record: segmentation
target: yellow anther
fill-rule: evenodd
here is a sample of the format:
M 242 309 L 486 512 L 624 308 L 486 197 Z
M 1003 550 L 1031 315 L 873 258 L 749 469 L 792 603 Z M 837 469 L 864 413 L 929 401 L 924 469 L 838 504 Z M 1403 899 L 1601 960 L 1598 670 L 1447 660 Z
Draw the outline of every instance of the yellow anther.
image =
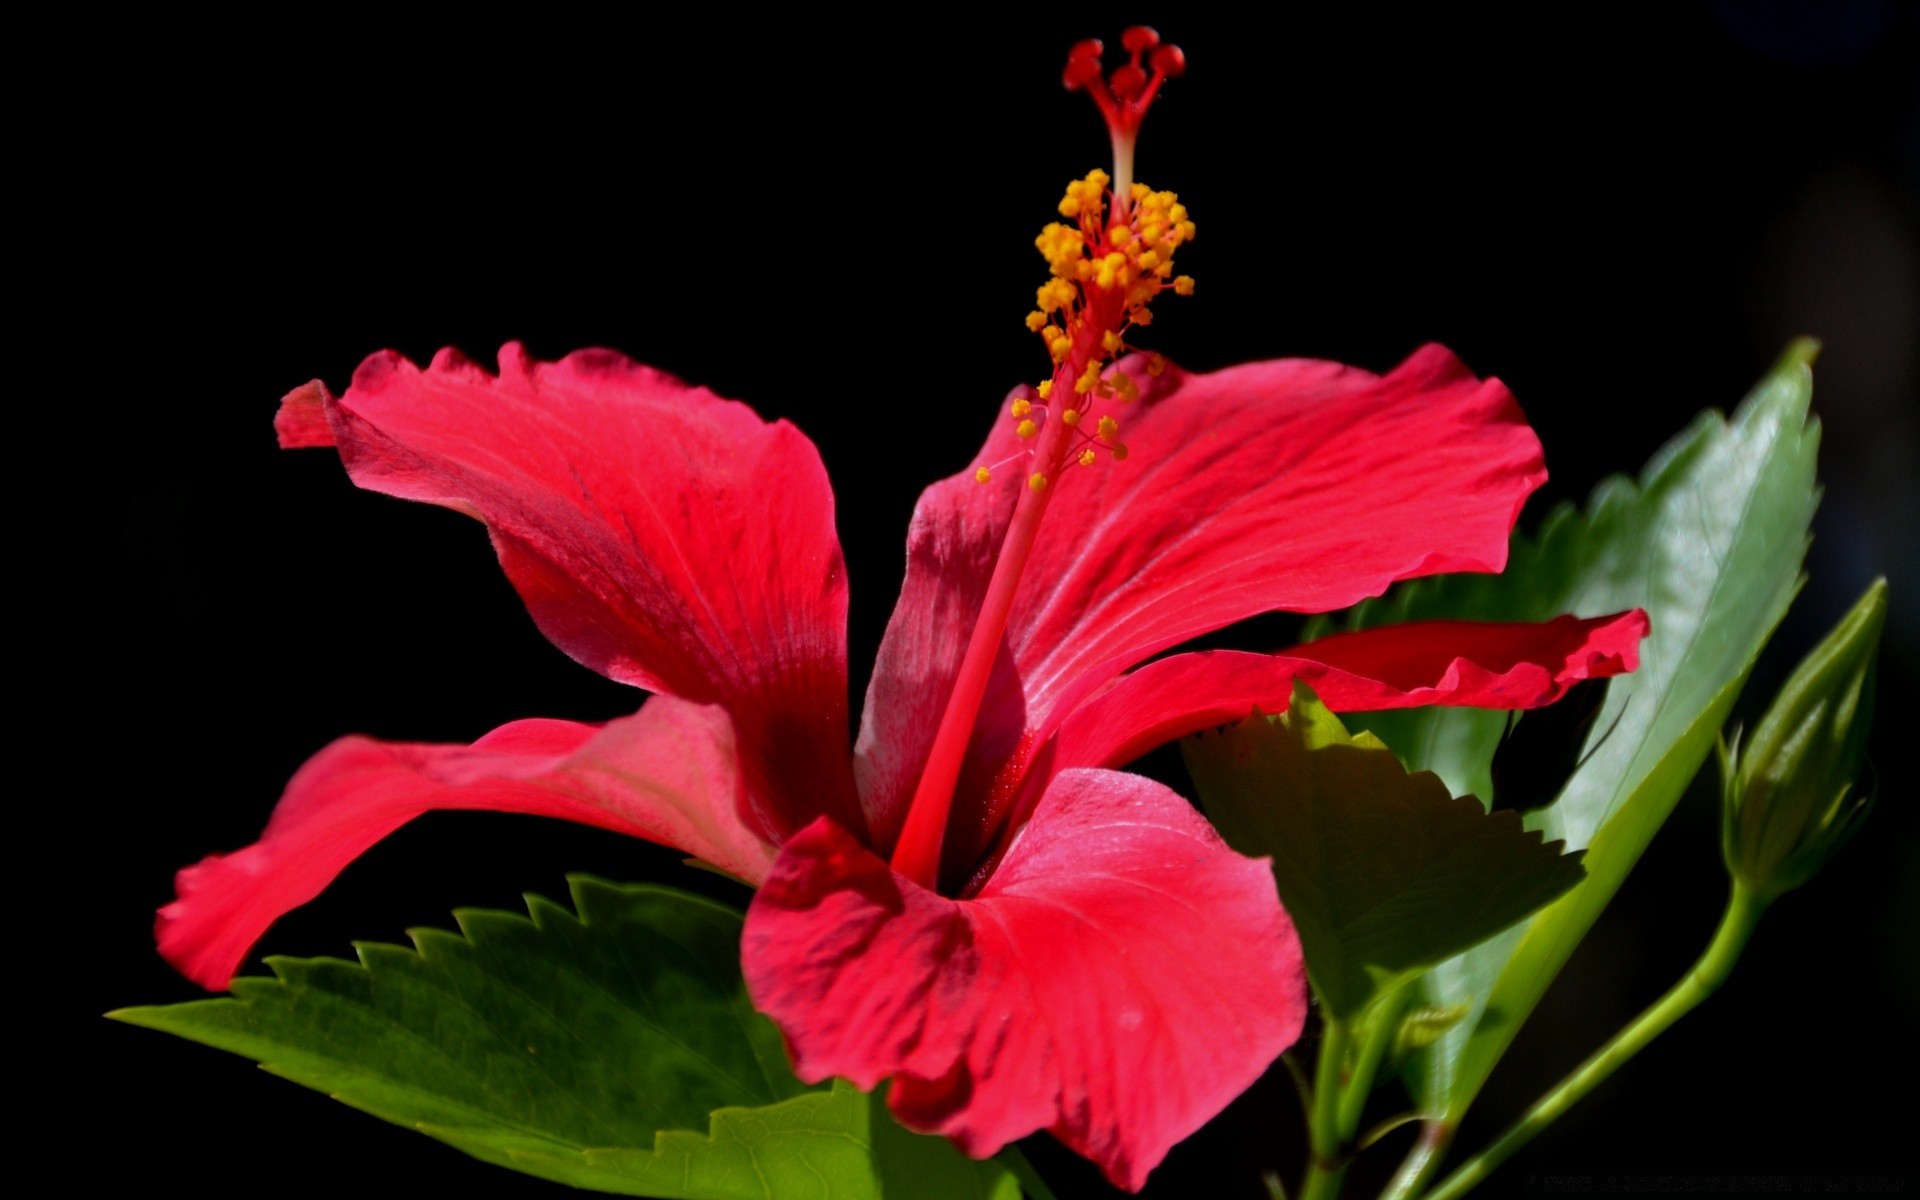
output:
M 1036 292 L 1036 302 L 1041 310 L 1050 313 L 1070 306 L 1074 297 L 1074 290 L 1069 282 L 1055 277 L 1039 287 Z
M 1101 258 L 1094 272 L 1094 280 L 1097 286 L 1106 289 L 1124 286 L 1131 281 L 1132 275 L 1126 255 L 1116 250 Z
M 1028 484 L 1029 488 L 1036 492 L 1044 490 L 1047 485 L 1047 477 L 1042 473 L 1036 472 L 1029 477 Z
M 1164 373 L 1168 365 L 1165 357 L 1157 352 L 1149 356 L 1147 366 L 1148 376 L 1157 378 Z
M 1144 270 L 1152 270 L 1163 263 L 1160 255 L 1156 250 L 1150 249 L 1139 255 L 1138 264 Z
M 1023 418 L 1029 415 L 1032 409 L 1031 401 L 1021 398 L 1013 401 L 1010 407 L 1012 415 L 1017 418 Z
M 1062 421 L 1069 427 L 1076 426 L 1079 422 L 1081 418 L 1081 414 L 1077 409 L 1069 408 L 1062 413 Z
M 1162 225 L 1156 223 L 1143 226 L 1141 233 L 1142 240 L 1151 244 L 1160 242 L 1165 235 L 1166 230 Z
M 1123 340 L 1117 332 L 1109 331 L 1102 336 L 1102 348 L 1109 353 L 1117 352 L 1123 345 Z
M 1095 451 L 1090 448 L 1083 451 L 1079 457 L 1079 463 L 1084 467 L 1089 467 L 1095 464 L 1096 458 Z
M 1176 278 L 1173 283 L 1173 288 L 1177 295 L 1184 296 L 1189 296 L 1193 294 L 1195 282 L 1192 276 L 1183 275 Z
M 1104 441 L 1112 439 L 1117 432 L 1119 423 L 1110 416 L 1102 416 L 1099 420 L 1097 426 L 1097 436 Z
M 1078 217 L 1098 214 L 1102 205 L 1102 197 L 1109 181 L 1106 171 L 1096 170 L 1091 172 L 1083 179 L 1070 182 L 1058 207 L 1059 214 L 1069 217 Z
M 1075 392 L 1084 395 L 1094 390 L 1100 381 L 1100 363 L 1094 362 L 1089 364 L 1075 383 Z
M 1076 261 L 1082 260 L 1085 250 L 1085 239 L 1078 228 L 1057 223 L 1049 223 L 1035 239 L 1035 246 L 1048 261 L 1054 275 L 1064 277 L 1074 272 Z
M 1048 317 L 1046 313 L 1038 310 L 1029 313 L 1024 320 L 1029 331 L 1037 332 L 1048 324 Z
M 1111 377 L 1109 381 L 1118 394 L 1122 403 L 1132 403 L 1139 398 L 1138 388 L 1132 378 L 1122 371 L 1116 370 Z
M 989 482 L 991 478 L 991 474 L 988 468 L 980 467 L 974 474 L 977 483 L 981 484 L 985 484 Z
M 1023 439 L 1033 437 L 1039 428 L 1036 422 L 1030 419 L 1020 421 L 1016 428 L 1016 435 Z
M 1127 447 L 1123 444 L 1115 444 L 1110 447 L 1110 451 L 1115 461 L 1121 461 L 1126 459 L 1129 453 Z
M 1130 199 L 1137 203 L 1152 194 L 1152 189 L 1141 183 L 1135 182 L 1131 187 L 1129 193 Z
M 1133 237 L 1132 229 L 1124 225 L 1115 225 L 1108 230 L 1108 239 L 1111 244 L 1117 247 L 1126 245 Z
M 1038 395 L 1043 401 L 1050 397 L 1053 385 L 1051 379 L 1040 382 L 1036 390 Z

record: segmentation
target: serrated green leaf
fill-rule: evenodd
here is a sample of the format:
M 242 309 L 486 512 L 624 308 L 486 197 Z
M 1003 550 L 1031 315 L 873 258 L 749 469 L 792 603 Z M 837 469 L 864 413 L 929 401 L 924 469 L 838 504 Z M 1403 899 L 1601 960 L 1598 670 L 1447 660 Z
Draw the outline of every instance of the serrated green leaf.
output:
M 575 911 L 529 896 L 529 916 L 471 909 L 455 913 L 461 932 L 411 930 L 415 947 L 361 943 L 358 960 L 269 958 L 275 976 L 236 978 L 232 997 L 118 1011 L 111 1016 L 253 1058 L 264 1068 L 389 1121 L 418 1130 L 481 1159 L 584 1189 L 688 1200 L 766 1200 L 787 1196 L 850 1200 L 896 1196 L 1013 1200 L 1018 1184 L 999 1163 L 973 1163 L 941 1139 L 911 1134 L 892 1121 L 882 1101 L 843 1084 L 812 1090 L 793 1077 L 776 1029 L 748 1003 L 738 964 L 741 915 L 729 908 L 661 886 L 618 886 L 578 877 L 570 880 Z
M 1018 1200 L 1021 1194 L 1016 1178 L 996 1162 L 972 1163 L 943 1140 L 905 1131 L 887 1112 L 882 1091 L 866 1094 L 838 1079 L 829 1091 L 812 1092 L 772 1105 L 755 1108 L 724 1108 L 713 1112 L 710 1132 L 665 1131 L 650 1148 L 555 1148 L 536 1140 L 490 1138 L 472 1145 L 429 1127 L 424 1130 L 488 1161 L 579 1187 L 644 1196 L 739 1200 L 841 1200 L 846 1197 L 934 1198 L 938 1200 Z
M 1472 1004 L 1475 1015 L 1422 1054 L 1411 1084 L 1426 1111 L 1458 1120 L 1543 992 L 1617 889 L 1704 760 L 1756 657 L 1792 601 L 1818 495 L 1815 472 L 1820 427 L 1809 416 L 1813 343 L 1797 343 L 1728 420 L 1709 410 L 1653 457 L 1635 482 L 1619 476 L 1600 484 L 1583 512 L 1564 507 L 1549 516 L 1537 540 L 1516 538 L 1507 571 L 1500 576 L 1454 576 L 1415 585 L 1357 611 L 1349 625 L 1361 627 L 1418 619 L 1544 620 L 1565 611 L 1592 616 L 1639 605 L 1653 621 L 1637 673 L 1614 679 L 1587 746 L 1590 755 L 1551 806 L 1528 816 L 1528 825 L 1586 850 L 1587 881 L 1528 923 L 1443 964 L 1427 977 L 1431 1002 Z M 1429 709 L 1355 718 L 1396 749 L 1411 766 L 1437 771 L 1454 788 L 1483 792 L 1504 714 L 1479 710 Z
M 1525 917 L 1580 881 L 1578 856 L 1563 856 L 1510 812 L 1488 814 L 1473 797 L 1454 798 L 1434 774 L 1408 774 L 1391 750 L 1370 734 L 1351 736 L 1305 685 L 1296 683 L 1288 713 L 1272 717 L 1256 713 L 1247 723 L 1185 740 L 1186 761 L 1206 810 L 1229 844 L 1246 855 L 1270 855 L 1280 895 L 1299 933 L 1311 984 L 1324 1005 L 1338 1017 L 1351 1018 L 1387 989 Z

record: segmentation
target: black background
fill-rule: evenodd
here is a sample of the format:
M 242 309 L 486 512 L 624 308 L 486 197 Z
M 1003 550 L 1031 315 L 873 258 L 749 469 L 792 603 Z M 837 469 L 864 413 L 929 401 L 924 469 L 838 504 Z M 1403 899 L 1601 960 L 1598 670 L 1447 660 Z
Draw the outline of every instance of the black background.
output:
M 252 840 L 289 772 L 340 733 L 458 741 L 525 714 L 600 719 L 633 710 L 638 697 L 577 667 L 540 639 L 465 518 L 353 491 L 329 453 L 276 451 L 269 422 L 280 394 L 315 375 L 341 388 L 362 355 L 389 345 L 421 361 L 449 343 L 483 358 L 512 337 L 544 357 L 606 344 L 801 424 L 834 474 L 853 586 L 854 679 L 862 680 L 901 574 L 901 539 L 917 489 L 968 459 L 1009 385 L 1045 367 L 1020 319 L 1045 268 L 1030 244 L 1066 180 L 1104 161 L 1104 134 L 1089 105 L 1057 87 L 1066 46 L 1145 17 L 1186 48 L 1192 68 L 1146 124 L 1139 175 L 1182 194 L 1199 223 L 1193 300 L 1161 305 L 1152 343 L 1196 369 L 1285 354 L 1334 358 L 1381 370 L 1429 339 L 1512 385 L 1541 434 L 1555 478 L 1524 519 L 1643 459 L 1704 405 L 1731 406 L 1794 333 L 1827 339 L 1816 375 L 1827 489 L 1805 591 L 1750 695 L 1763 694 L 1878 571 L 1896 587 L 1883 686 L 1882 811 L 1831 873 L 1770 916 L 1729 991 L 1632 1064 L 1495 1181 L 1510 1191 L 1529 1173 L 1886 1171 L 1909 1162 L 1911 1101 L 1867 1098 L 1912 1084 L 1918 848 L 1910 767 L 1890 738 L 1919 661 L 1916 461 L 1916 19 L 1904 5 L 1604 5 L 1412 16 L 1388 7 L 1272 8 L 1258 21 L 1179 11 L 879 20 L 638 14 L 616 25 L 553 14 L 421 29 L 339 19 L 280 27 L 121 26 L 85 82 L 113 117 L 76 133 L 89 207 L 85 371 L 106 394 L 73 435 L 110 450 L 81 534 L 102 573 L 75 612 L 101 610 L 67 728 L 81 736 L 55 815 L 88 903 L 59 992 L 81 1022 L 51 1081 L 55 1132 L 78 1135 L 70 1169 L 109 1189 L 177 1183 L 301 1194 L 416 1186 L 501 1194 L 551 1193 L 212 1052 L 92 1017 L 108 1007 L 194 996 L 152 953 L 148 925 L 176 867 Z M 268 951 L 310 955 L 561 886 L 568 869 L 724 891 L 655 847 L 526 818 L 441 814 L 395 835 L 268 936 Z M 1705 942 L 1722 892 L 1711 797 L 1696 787 L 1502 1067 L 1463 1141 L 1474 1145 L 1669 983 Z M 1277 1072 L 1156 1174 L 1150 1195 L 1256 1196 L 1261 1166 L 1296 1171 L 1297 1123 Z M 1036 1138 L 1030 1150 L 1063 1196 L 1102 1194 L 1094 1171 Z

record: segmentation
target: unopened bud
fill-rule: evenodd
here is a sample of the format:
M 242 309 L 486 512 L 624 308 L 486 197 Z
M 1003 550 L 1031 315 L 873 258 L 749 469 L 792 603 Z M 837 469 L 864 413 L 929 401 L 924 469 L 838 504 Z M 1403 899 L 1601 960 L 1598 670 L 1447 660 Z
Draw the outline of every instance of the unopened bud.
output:
M 1877 650 L 1886 615 L 1887 591 L 1884 579 L 1876 581 L 1828 636 L 1796 668 L 1745 745 L 1722 746 L 1723 850 L 1730 872 L 1759 896 L 1770 899 L 1807 883 L 1838 850 L 1866 816 L 1873 797 L 1859 785 L 1873 713 Z

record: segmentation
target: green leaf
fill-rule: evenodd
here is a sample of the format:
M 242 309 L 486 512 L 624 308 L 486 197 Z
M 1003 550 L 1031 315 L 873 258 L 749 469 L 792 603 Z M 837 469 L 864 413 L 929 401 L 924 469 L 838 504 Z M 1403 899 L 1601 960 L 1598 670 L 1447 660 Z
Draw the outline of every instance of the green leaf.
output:
M 1809 417 L 1813 342 L 1796 343 L 1729 420 L 1708 411 L 1649 461 L 1636 482 L 1619 477 L 1601 483 L 1583 512 L 1564 507 L 1549 516 L 1537 540 L 1516 538 L 1507 572 L 1498 576 L 1454 576 L 1415 585 L 1357 611 L 1350 624 L 1361 627 L 1417 619 L 1545 620 L 1562 612 L 1596 615 L 1641 605 L 1653 620 L 1638 672 L 1614 680 L 1586 746 L 1590 755 L 1551 806 L 1528 816 L 1528 826 L 1587 850 L 1585 882 L 1532 921 L 1440 966 L 1427 977 L 1430 1003 L 1472 1005 L 1474 1014 L 1421 1056 L 1413 1087 L 1425 1110 L 1458 1120 L 1548 985 L 1612 896 L 1703 762 L 1758 654 L 1793 598 L 1819 492 L 1814 476 L 1820 428 Z M 1454 789 L 1482 791 L 1505 715 L 1489 711 L 1431 709 L 1356 719 L 1395 748 L 1411 766 L 1437 771 Z
M 1258 713 L 1240 725 L 1185 740 L 1183 750 L 1204 806 L 1226 840 L 1243 854 L 1271 856 L 1278 890 L 1300 936 L 1310 981 L 1325 1007 L 1343 1020 L 1357 1015 L 1380 993 L 1514 923 L 1577 884 L 1582 875 L 1577 856 L 1563 856 L 1510 812 L 1488 814 L 1473 797 L 1454 798 L 1434 774 L 1408 774 L 1391 750 L 1370 734 L 1351 736 L 1305 685 L 1296 683 L 1288 713 L 1273 718 Z
M 881 1099 L 838 1082 L 830 1089 L 808 1089 L 791 1074 L 778 1033 L 748 1002 L 738 964 L 741 915 L 729 908 L 661 886 L 618 886 L 578 876 L 569 881 L 577 914 L 538 897 L 528 897 L 529 916 L 466 909 L 455 914 L 461 932 L 411 930 L 415 948 L 360 943 L 358 960 L 269 958 L 273 976 L 235 979 L 233 996 L 108 1014 L 258 1060 L 264 1068 L 394 1123 L 409 1126 L 483 1160 L 574 1186 L 626 1194 L 704 1200 L 761 1200 L 791 1196 L 841 1200 L 889 1196 L 1013 1199 L 1018 1183 L 997 1163 L 973 1163 L 941 1139 L 912 1134 L 892 1122 Z

